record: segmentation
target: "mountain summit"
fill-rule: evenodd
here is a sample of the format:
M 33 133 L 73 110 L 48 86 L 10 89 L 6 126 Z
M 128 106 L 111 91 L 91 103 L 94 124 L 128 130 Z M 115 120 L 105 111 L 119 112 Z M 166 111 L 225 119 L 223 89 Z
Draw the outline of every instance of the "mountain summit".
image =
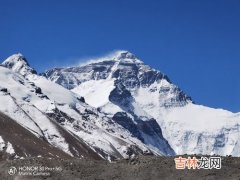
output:
M 155 83 L 160 83 L 162 84 L 159 95 L 165 97 L 160 99 L 161 102 L 160 105 L 165 107 L 170 106 L 178 106 L 185 105 L 186 103 L 191 101 L 191 98 L 185 94 L 182 90 L 172 83 L 166 75 L 161 72 L 154 69 L 145 64 L 133 54 L 127 51 L 116 51 L 116 52 L 111 54 L 111 55 L 100 58 L 95 61 L 94 60 L 84 65 L 79 67 L 61 68 L 52 69 L 45 72 L 45 76 L 50 80 L 63 86 L 68 89 L 73 89 L 87 81 L 94 80 L 101 80 L 114 79 L 128 89 L 132 91 L 133 90 L 139 88 L 149 87 Z
M 114 51 L 116 52 L 112 53 L 112 55 L 101 58 L 102 60 L 106 59 L 105 60 L 108 58 L 116 61 L 120 61 L 132 63 L 143 63 L 142 61 L 138 59 L 135 55 L 128 51 L 120 50 L 118 51 Z
M 120 60 L 123 59 L 137 59 L 135 55 L 128 51 L 116 51 L 115 54 L 116 52 L 117 56 L 116 58 Z
M 3 66 L 8 68 L 14 71 L 15 72 L 17 72 L 24 76 L 28 74 L 36 74 L 37 72 L 32 68 L 30 66 L 27 60 L 21 53 L 16 53 L 18 54 L 15 54 L 7 58 L 2 64 Z

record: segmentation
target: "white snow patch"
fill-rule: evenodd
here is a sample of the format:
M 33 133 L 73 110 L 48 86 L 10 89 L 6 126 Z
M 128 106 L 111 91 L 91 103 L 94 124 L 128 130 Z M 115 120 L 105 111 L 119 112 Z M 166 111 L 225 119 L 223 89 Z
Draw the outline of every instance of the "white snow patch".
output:
M 85 82 L 81 84 L 77 87 L 72 90 L 74 92 L 84 97 L 87 103 L 92 106 L 96 108 L 100 107 L 104 105 L 109 102 L 109 96 L 112 90 L 115 88 L 114 83 L 114 79 L 110 79 L 108 80 L 92 80 Z
M 164 120 L 167 122 L 178 123 L 184 125 L 181 127 L 187 130 L 197 131 L 199 132 L 206 131 L 213 132 L 227 126 L 232 125 L 239 123 L 240 123 L 240 118 L 235 116 L 235 114 L 225 110 L 206 107 L 201 105 L 197 105 L 190 103 L 184 107 L 180 107 L 174 108 L 167 110 L 163 113 Z
M 6 151 L 7 153 L 13 155 L 11 154 L 15 154 L 15 151 L 11 143 L 9 142 L 7 143 L 7 147 Z
M 28 79 L 33 82 L 39 87 L 41 87 L 43 93 L 48 96 L 51 100 L 53 100 L 58 103 L 71 104 L 75 103 L 76 102 L 76 98 L 72 92 L 59 85 L 48 80 L 44 77 L 40 77 L 36 75 L 30 75 L 29 74 Z
M 1 150 L 2 152 L 5 147 L 6 146 L 4 141 L 2 137 L 0 135 L 0 152 Z

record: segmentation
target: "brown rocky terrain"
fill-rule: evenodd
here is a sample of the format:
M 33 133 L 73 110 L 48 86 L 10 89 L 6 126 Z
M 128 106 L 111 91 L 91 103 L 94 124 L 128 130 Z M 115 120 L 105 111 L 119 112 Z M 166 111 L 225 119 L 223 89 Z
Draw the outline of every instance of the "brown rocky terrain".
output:
M 157 180 L 161 179 L 166 180 L 191 180 L 195 179 L 206 180 L 240 180 L 240 158 L 226 157 L 222 159 L 222 169 L 220 170 L 212 169 L 214 170 L 175 170 L 174 157 L 165 157 L 143 156 L 145 157 L 140 157 L 133 160 L 122 160 L 110 163 L 106 161 L 102 160 L 74 159 L 67 160 L 59 159 L 35 158 L 19 160 L 4 161 L 0 162 L 0 179 L 9 180 L 22 180 L 35 179 L 40 180 L 44 179 L 53 180 L 123 180 Z M 41 176 L 35 176 L 29 175 L 25 176 L 21 176 L 17 174 L 11 176 L 8 173 L 9 168 L 13 166 L 17 168 L 21 166 L 42 166 L 51 168 L 54 167 L 58 170 L 49 171 L 49 174 Z

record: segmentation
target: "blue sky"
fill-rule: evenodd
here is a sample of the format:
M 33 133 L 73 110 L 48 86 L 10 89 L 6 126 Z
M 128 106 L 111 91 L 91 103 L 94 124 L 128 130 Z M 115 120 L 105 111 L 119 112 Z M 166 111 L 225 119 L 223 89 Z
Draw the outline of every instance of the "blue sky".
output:
M 15 52 L 22 52 L 28 59 L 30 64 L 40 72 L 53 67 L 77 64 L 80 59 L 91 57 L 100 56 L 117 49 L 129 50 L 140 58 L 147 64 L 167 74 L 173 82 L 179 86 L 198 103 L 213 107 L 224 108 L 235 112 L 240 111 L 240 83 L 239 79 L 240 61 L 240 0 L 234 0 L 154 0 L 150 1 L 134 0 L 53 0 L 35 0 L 10 0 L 6 1 L 0 0 L 0 59 L 4 59 Z

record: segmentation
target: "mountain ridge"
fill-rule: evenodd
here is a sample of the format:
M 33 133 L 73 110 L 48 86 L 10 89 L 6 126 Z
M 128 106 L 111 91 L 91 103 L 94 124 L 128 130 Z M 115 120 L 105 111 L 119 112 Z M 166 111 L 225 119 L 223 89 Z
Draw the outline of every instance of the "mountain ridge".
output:
M 27 62 L 22 65 L 18 65 L 18 60 L 24 55 L 13 56 L 9 57 L 2 65 L 17 74 L 9 76 L 10 72 L 0 68 L 0 73 L 3 73 L 3 78 L 0 80 L 1 84 L 5 84 L 1 91 L 7 91 L 3 97 L 0 96 L 6 103 L 10 104 L 10 100 L 6 100 L 6 93 L 11 94 L 16 100 L 15 102 L 21 107 L 27 108 L 31 107 L 31 111 L 25 112 L 39 125 L 40 131 L 44 126 L 37 119 L 36 113 L 43 118 L 41 113 L 46 114 L 45 120 L 50 119 L 59 125 L 65 131 L 70 134 L 70 139 L 77 137 L 81 141 L 102 158 L 110 160 L 129 157 L 139 154 L 168 155 L 183 154 L 215 154 L 240 156 L 239 142 L 240 136 L 239 130 L 240 114 L 211 108 L 195 104 L 190 96 L 184 93 L 178 86 L 174 85 L 166 75 L 150 67 L 131 53 L 127 51 L 119 51 L 111 56 L 101 58 L 81 66 L 66 68 L 56 68 L 47 71 L 41 76 L 34 72 Z M 24 95 L 18 94 L 13 90 L 20 86 L 26 91 Z M 67 143 L 70 149 L 64 151 L 73 153 L 77 148 L 79 153 L 81 153 L 81 148 L 76 146 L 73 148 Z M 20 118 L 6 108 L 0 110 L 8 113 L 13 119 Z M 14 86 L 4 83 L 8 77 Z M 54 142 L 53 145 L 61 148 L 61 143 Z M 21 82 L 18 86 L 15 82 Z M 62 139 L 67 138 L 63 135 Z M 73 156 L 78 155 L 75 152 Z

